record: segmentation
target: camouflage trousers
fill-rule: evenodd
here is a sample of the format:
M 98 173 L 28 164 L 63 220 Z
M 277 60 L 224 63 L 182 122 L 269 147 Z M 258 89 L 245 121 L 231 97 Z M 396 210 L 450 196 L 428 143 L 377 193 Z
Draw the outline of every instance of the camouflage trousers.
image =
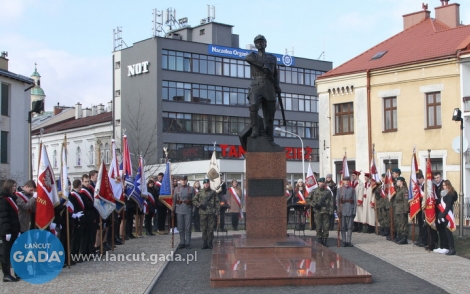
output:
M 398 235 L 399 236 L 404 237 L 402 236 L 408 237 L 409 233 L 408 216 L 408 214 L 395 214 L 394 216 L 395 230 Z
M 390 226 L 390 210 L 385 208 L 381 208 L 379 209 L 378 210 L 378 221 L 381 227 L 384 228 L 389 228 Z
M 329 232 L 330 221 L 329 214 L 327 213 L 319 213 L 317 210 L 314 215 L 314 219 L 316 227 L 316 235 L 317 239 L 323 239 L 328 238 Z
M 214 238 L 214 228 L 216 221 L 216 216 L 213 214 L 200 214 L 200 227 L 202 234 L 202 238 L 203 242 L 207 242 L 207 241 L 211 242 Z

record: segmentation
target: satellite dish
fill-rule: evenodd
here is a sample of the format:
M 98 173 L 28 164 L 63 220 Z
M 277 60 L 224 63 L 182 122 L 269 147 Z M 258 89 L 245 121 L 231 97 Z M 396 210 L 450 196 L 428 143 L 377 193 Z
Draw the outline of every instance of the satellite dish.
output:
M 460 136 L 458 136 L 454 138 L 452 142 L 452 148 L 456 153 L 460 154 Z M 465 137 L 464 139 L 463 137 L 463 151 L 465 152 L 468 148 L 468 142 Z

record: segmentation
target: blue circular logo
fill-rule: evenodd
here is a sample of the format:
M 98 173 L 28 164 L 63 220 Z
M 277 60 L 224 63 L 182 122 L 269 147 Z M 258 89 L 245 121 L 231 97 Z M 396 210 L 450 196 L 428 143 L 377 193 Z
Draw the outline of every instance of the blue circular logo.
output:
M 286 54 L 287 55 L 283 55 L 282 58 L 283 64 L 287 66 L 291 66 L 293 62 L 293 60 L 291 56 Z
M 41 284 L 46 283 L 54 279 L 62 270 L 65 259 L 65 252 L 62 244 L 56 236 L 48 231 L 34 229 L 23 233 L 14 243 L 11 250 L 10 257 L 11 263 L 15 273 L 25 281 L 34 284 Z

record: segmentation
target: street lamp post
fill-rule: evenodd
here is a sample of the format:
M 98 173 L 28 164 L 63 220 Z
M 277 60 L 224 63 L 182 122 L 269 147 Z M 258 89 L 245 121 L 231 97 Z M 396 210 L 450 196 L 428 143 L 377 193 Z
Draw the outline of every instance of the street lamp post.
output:
M 460 121 L 460 193 L 459 197 L 460 202 L 459 217 L 459 238 L 463 238 L 464 216 L 464 204 L 463 181 L 463 173 L 464 169 L 463 164 L 463 119 L 461 115 L 461 111 L 459 108 L 455 108 L 453 114 L 452 120 L 455 121 Z
M 302 177 L 305 182 L 305 160 L 304 162 L 305 152 L 302 138 L 298 135 L 294 133 L 288 131 L 279 127 L 276 127 L 275 130 L 276 132 L 281 133 L 281 132 L 293 135 L 300 139 L 301 143 L 302 153 Z

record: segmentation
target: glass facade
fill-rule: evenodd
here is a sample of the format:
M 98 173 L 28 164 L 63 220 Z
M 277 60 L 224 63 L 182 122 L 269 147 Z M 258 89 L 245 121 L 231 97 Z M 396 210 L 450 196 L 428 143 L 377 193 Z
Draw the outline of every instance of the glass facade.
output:
M 162 50 L 162 69 L 213 75 L 250 79 L 250 66 L 246 61 L 237 59 L 218 57 L 208 55 L 168 50 Z M 279 66 L 279 78 L 281 83 L 304 85 L 310 86 L 314 86 L 316 77 L 322 75 L 326 71 L 322 71 L 293 67 Z

